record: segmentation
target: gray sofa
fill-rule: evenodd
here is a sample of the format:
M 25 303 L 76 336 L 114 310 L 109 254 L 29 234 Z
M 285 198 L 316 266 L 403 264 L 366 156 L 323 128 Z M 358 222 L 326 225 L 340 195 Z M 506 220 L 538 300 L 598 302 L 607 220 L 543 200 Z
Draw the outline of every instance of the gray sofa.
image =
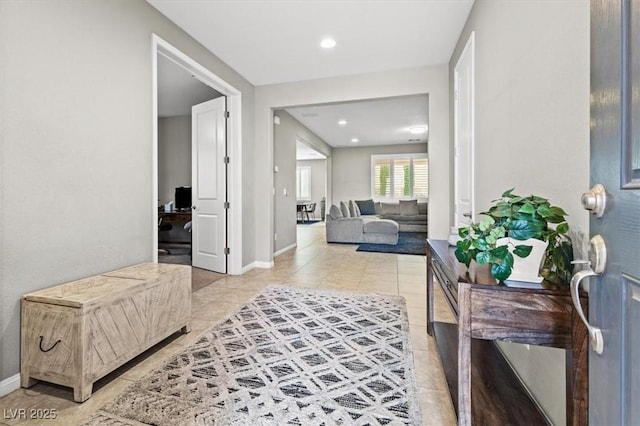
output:
M 341 202 L 341 208 L 332 205 L 330 210 L 326 217 L 326 234 L 327 242 L 332 243 L 367 243 L 388 244 L 395 245 L 398 241 L 398 237 L 399 227 L 398 223 L 392 220 L 383 219 L 374 215 L 363 216 L 358 214 L 357 208 L 352 201 L 348 206 L 345 202 Z
M 378 202 L 370 200 L 354 201 L 363 215 L 375 215 L 381 218 L 396 221 L 399 225 L 400 232 L 427 232 L 427 209 L 428 205 L 425 201 L 420 203 L 415 200 L 402 200 L 396 203 Z
M 374 203 L 376 214 L 382 218 L 396 221 L 399 225 L 400 232 L 427 232 L 427 203 L 419 203 L 415 200 L 402 200 L 398 203 L 390 203 L 378 202 Z

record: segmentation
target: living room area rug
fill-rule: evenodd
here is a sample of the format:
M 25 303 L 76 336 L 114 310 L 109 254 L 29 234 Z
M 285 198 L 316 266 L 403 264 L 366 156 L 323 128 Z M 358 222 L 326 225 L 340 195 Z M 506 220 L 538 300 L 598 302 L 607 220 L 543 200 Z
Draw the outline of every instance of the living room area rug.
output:
M 426 246 L 427 234 L 419 232 L 399 232 L 399 237 L 397 245 L 365 243 L 359 245 L 356 251 L 390 253 L 419 255 L 426 256 Z
M 422 425 L 405 302 L 403 297 L 352 293 L 271 285 L 243 305 L 233 314 L 203 334 L 196 343 L 174 356 L 161 368 L 141 379 L 83 423 L 87 425 L 186 425 Z

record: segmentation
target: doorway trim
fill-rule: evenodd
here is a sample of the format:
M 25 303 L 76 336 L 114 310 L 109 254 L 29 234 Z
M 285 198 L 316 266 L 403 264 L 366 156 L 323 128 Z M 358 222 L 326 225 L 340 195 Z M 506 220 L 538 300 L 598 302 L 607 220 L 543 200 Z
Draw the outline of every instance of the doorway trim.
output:
M 227 126 L 227 146 L 229 159 L 227 181 L 227 200 L 230 205 L 227 222 L 227 239 L 230 250 L 227 260 L 227 274 L 238 275 L 242 274 L 242 166 L 242 140 L 241 135 L 242 115 L 242 95 L 240 91 L 157 35 L 152 33 L 152 167 L 152 233 L 153 237 L 152 254 L 153 263 L 158 261 L 158 234 L 157 230 L 158 216 L 157 210 L 158 196 L 158 87 L 157 60 L 157 55 L 161 54 L 176 63 L 199 80 L 227 97 L 227 108 L 229 115 Z
M 470 206 L 471 212 L 470 222 L 474 222 L 476 216 L 475 211 L 475 31 L 472 31 L 458 59 L 454 68 L 454 147 L 454 203 L 453 222 L 455 227 L 462 226 L 459 222 L 459 184 L 460 180 L 459 176 L 460 170 L 459 158 L 460 152 L 460 137 L 459 132 L 460 124 L 459 120 L 460 112 L 460 103 L 458 94 L 459 66 L 463 59 L 470 55 L 470 66 L 471 70 L 470 75 L 470 114 L 469 145 L 469 161 L 470 163 L 468 173 L 470 174 L 471 186 L 470 190 L 471 194 Z

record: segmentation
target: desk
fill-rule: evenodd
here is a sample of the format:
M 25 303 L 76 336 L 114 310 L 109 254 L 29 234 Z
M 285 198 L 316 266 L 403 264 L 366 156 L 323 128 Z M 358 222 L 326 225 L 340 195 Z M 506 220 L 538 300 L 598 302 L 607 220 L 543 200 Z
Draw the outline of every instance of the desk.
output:
M 164 212 L 164 210 L 160 211 L 159 209 L 158 216 L 160 218 L 162 218 L 162 221 L 168 223 L 186 223 L 192 220 L 192 214 L 191 210 L 186 211 L 182 211 Z
M 168 223 L 174 225 L 173 229 L 160 234 L 164 236 L 164 238 L 158 242 L 173 244 L 191 244 L 191 234 L 185 230 L 183 228 L 186 223 L 192 220 L 192 210 L 182 211 L 165 212 L 159 208 L 158 213 L 159 219 L 162 219 L 162 223 Z
M 493 341 L 503 341 L 561 348 L 566 349 L 567 425 L 588 425 L 588 362 L 587 331 L 574 309 L 568 288 L 561 288 L 545 282 L 542 289 L 513 288 L 498 284 L 491 275 L 487 265 L 467 268 L 458 262 L 447 241 L 429 239 L 427 251 L 427 332 L 435 338 L 452 399 L 458 414 L 458 425 L 483 424 L 546 424 L 546 420 L 533 403 Z M 438 281 L 445 295 L 445 299 L 458 319 L 458 325 L 434 322 L 434 279 Z M 581 294 L 584 312 L 588 312 L 586 294 Z

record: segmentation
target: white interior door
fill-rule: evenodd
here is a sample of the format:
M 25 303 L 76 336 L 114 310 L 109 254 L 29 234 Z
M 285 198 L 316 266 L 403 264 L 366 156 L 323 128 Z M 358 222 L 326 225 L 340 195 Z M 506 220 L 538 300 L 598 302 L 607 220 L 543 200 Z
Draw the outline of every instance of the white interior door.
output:
M 601 335 L 602 345 L 589 351 L 589 425 L 640 425 L 640 419 L 640 301 L 640 98 L 637 94 L 640 83 L 640 1 L 591 1 L 591 105 L 590 178 L 594 189 L 583 196 L 584 207 L 599 213 L 593 216 L 590 223 L 590 235 L 602 237 L 599 251 L 592 250 L 592 268 L 601 275 L 591 277 L 589 283 L 589 317 L 595 336 Z M 598 258 L 603 259 L 607 256 L 601 268 L 596 268 Z M 597 197 L 597 189 L 606 190 L 604 197 Z
M 454 177 L 455 187 L 455 227 L 468 226 L 475 216 L 474 205 L 474 80 L 474 33 L 472 32 L 454 70 L 454 143 L 455 173 Z
M 192 216 L 192 265 L 196 267 L 226 274 L 226 256 L 225 252 L 226 242 L 226 166 L 225 162 L 226 150 L 226 98 L 224 96 L 196 105 L 192 107 L 192 200 L 193 205 Z

